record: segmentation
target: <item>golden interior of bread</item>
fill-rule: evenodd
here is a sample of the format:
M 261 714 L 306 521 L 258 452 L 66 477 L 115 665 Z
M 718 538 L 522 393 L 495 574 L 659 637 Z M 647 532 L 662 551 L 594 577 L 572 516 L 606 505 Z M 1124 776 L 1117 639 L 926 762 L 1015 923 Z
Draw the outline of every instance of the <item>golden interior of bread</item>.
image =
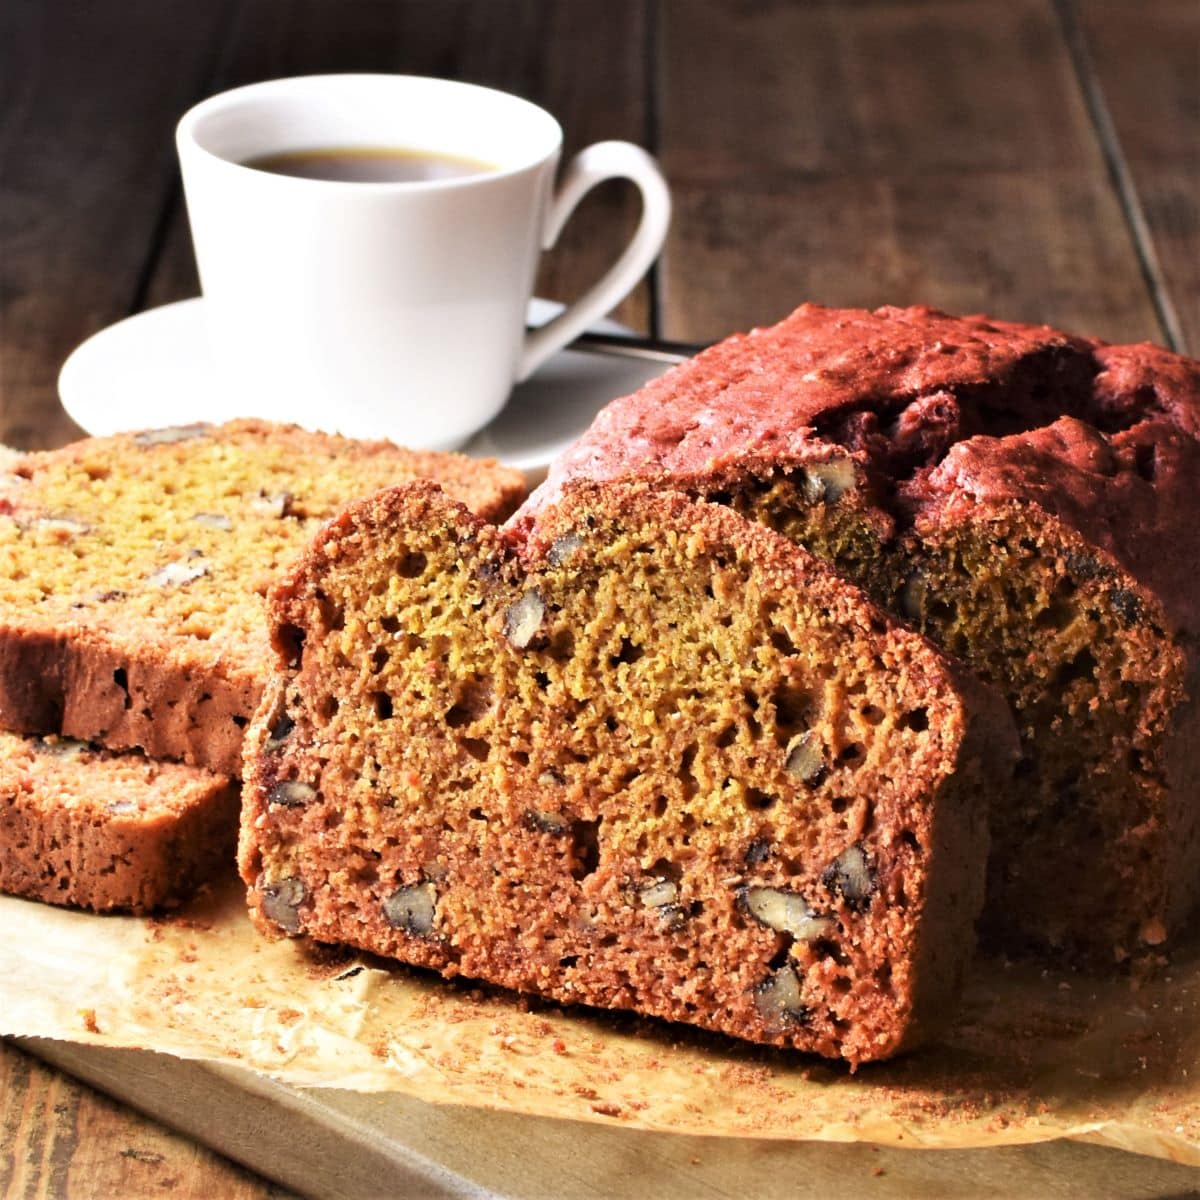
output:
M 250 794 L 243 831 L 242 868 L 265 926 L 364 947 L 420 964 L 582 1003 L 633 1009 L 858 1061 L 892 1052 L 910 1035 L 924 936 L 963 963 L 982 886 L 984 779 L 962 756 L 965 708 L 939 657 L 803 553 L 719 507 L 622 489 L 581 495 L 552 515 L 524 559 L 443 497 L 412 489 L 356 507 L 315 549 L 274 603 L 279 647 L 291 664 L 249 733 Z
M 1155 602 L 1115 564 L 1051 518 L 1028 506 L 880 539 L 874 515 L 854 486 L 828 495 L 801 472 L 750 483 L 725 495 L 736 509 L 819 554 L 1005 694 L 1012 707 L 1023 746 L 1015 788 L 994 807 L 986 927 L 990 937 L 1009 946 L 1055 947 L 1084 958 L 1112 961 L 1166 940 L 1168 924 L 1182 917 L 1196 896 L 1197 886 L 1150 865 L 1168 860 L 1166 776 L 1171 711 L 1183 700 L 1184 659 L 1165 631 Z
M 218 427 L 196 425 L 84 441 L 59 451 L 27 455 L 17 461 L 0 492 L 0 612 L 62 626 L 87 622 L 175 642 L 214 642 L 216 647 L 244 652 L 248 642 L 265 644 L 261 599 L 275 576 L 295 559 L 318 525 L 349 499 L 410 479 L 436 477 L 458 498 L 490 518 L 503 518 L 523 491 L 518 473 L 454 455 L 409 452 L 384 443 L 364 443 L 249 421 Z

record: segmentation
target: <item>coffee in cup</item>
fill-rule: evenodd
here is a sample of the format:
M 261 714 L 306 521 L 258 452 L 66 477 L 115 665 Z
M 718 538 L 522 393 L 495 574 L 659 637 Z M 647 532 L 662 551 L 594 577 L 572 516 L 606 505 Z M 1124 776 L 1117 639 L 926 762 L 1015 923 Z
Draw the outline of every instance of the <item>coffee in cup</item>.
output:
M 431 151 L 412 150 L 407 148 L 342 146 L 328 147 L 266 155 L 247 160 L 242 165 L 255 169 L 293 177 L 345 182 L 380 183 L 404 183 L 427 182 L 486 173 L 498 169 L 494 164 Z

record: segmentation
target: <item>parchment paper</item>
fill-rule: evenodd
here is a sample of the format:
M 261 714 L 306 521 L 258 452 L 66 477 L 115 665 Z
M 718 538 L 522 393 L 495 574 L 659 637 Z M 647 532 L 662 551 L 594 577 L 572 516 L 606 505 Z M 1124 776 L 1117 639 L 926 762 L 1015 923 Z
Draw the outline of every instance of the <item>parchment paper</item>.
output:
M 241 887 L 230 878 L 175 916 L 160 920 L 91 916 L 0 896 L 0 1033 L 140 1049 L 249 1067 L 297 1085 L 408 1093 L 427 1100 L 697 1134 L 965 1148 L 1075 1137 L 1200 1166 L 1200 946 L 1185 950 L 1157 979 L 1100 979 L 991 960 L 977 963 L 958 1023 L 941 1043 L 892 1063 L 863 1067 L 855 1074 L 817 1059 L 754 1047 L 656 1022 L 589 1011 L 571 1011 L 346 954 L 306 952 L 294 942 L 261 940 L 244 914 Z

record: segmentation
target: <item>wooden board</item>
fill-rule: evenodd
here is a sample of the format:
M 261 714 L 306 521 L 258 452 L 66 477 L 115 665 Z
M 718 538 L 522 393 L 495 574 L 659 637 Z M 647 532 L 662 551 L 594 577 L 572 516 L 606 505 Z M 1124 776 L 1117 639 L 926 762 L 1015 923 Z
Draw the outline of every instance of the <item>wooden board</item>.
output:
M 168 1194 L 175 1200 L 264 1200 L 285 1195 L 281 1190 L 194 1141 L 167 1130 L 156 1121 L 136 1115 L 126 1107 L 26 1054 L 8 1042 L 0 1042 L 0 1197 L 15 1198 L 84 1196 L 129 1197 Z
M 1200 1170 L 1069 1141 L 983 1151 L 909 1151 L 862 1144 L 786 1143 L 656 1134 L 461 1108 L 428 1105 L 408 1097 L 294 1089 L 237 1070 L 184 1062 L 140 1052 L 85 1049 L 67 1044 L 21 1040 L 20 1046 L 307 1196 L 356 1200 L 385 1195 L 406 1196 L 585 1200 L 596 1197 L 652 1196 L 659 1200 L 790 1200 L 802 1197 L 974 1197 L 984 1195 L 1059 1197 L 1157 1197 L 1196 1194 Z
M 1163 335 L 1129 227 L 1113 188 L 1051 0 L 916 0 L 912 3 L 743 3 L 738 0 L 664 0 L 661 38 L 663 81 L 660 153 L 680 210 L 667 249 L 662 284 L 665 336 L 699 340 L 778 318 L 803 300 L 871 306 L 920 300 L 949 309 L 1048 322 L 1117 340 L 1159 339 Z

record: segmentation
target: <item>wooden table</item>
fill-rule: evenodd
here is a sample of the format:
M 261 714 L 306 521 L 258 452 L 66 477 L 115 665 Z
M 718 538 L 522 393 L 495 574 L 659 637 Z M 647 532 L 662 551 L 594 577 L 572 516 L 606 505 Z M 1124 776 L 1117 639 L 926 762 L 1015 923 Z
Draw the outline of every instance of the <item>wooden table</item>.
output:
M 1195 0 L 603 0 L 215 0 L 190 6 L 140 0 L 68 5 L 12 0 L 0 7 L 0 440 L 25 448 L 56 446 L 79 433 L 56 401 L 55 376 L 64 357 L 83 337 L 128 314 L 197 292 L 171 139 L 176 117 L 200 97 L 236 84 L 280 75 L 343 70 L 409 72 L 467 79 L 524 94 L 559 115 L 570 149 L 610 136 L 638 141 L 658 154 L 677 199 L 674 225 L 663 261 L 617 315 L 640 332 L 695 342 L 777 318 L 803 299 L 859 305 L 915 301 L 1055 324 L 1117 340 L 1149 339 L 1200 353 L 1200 4 Z M 264 1197 L 278 1189 L 6 1045 L 0 1045 L 0 1196 L 141 1195 Z M 614 184 L 590 198 L 541 272 L 540 292 L 567 299 L 600 270 L 637 217 L 631 196 Z M 849 1193 L 1008 1194 L 1044 1148 L 907 1171 L 848 1179 Z M 1090 1178 L 1100 1194 L 1180 1194 L 1199 1178 L 1145 1160 L 1134 1174 L 1078 1147 L 1060 1153 L 1061 1195 Z M 813 1178 L 830 1195 L 828 1173 L 815 1167 Z

